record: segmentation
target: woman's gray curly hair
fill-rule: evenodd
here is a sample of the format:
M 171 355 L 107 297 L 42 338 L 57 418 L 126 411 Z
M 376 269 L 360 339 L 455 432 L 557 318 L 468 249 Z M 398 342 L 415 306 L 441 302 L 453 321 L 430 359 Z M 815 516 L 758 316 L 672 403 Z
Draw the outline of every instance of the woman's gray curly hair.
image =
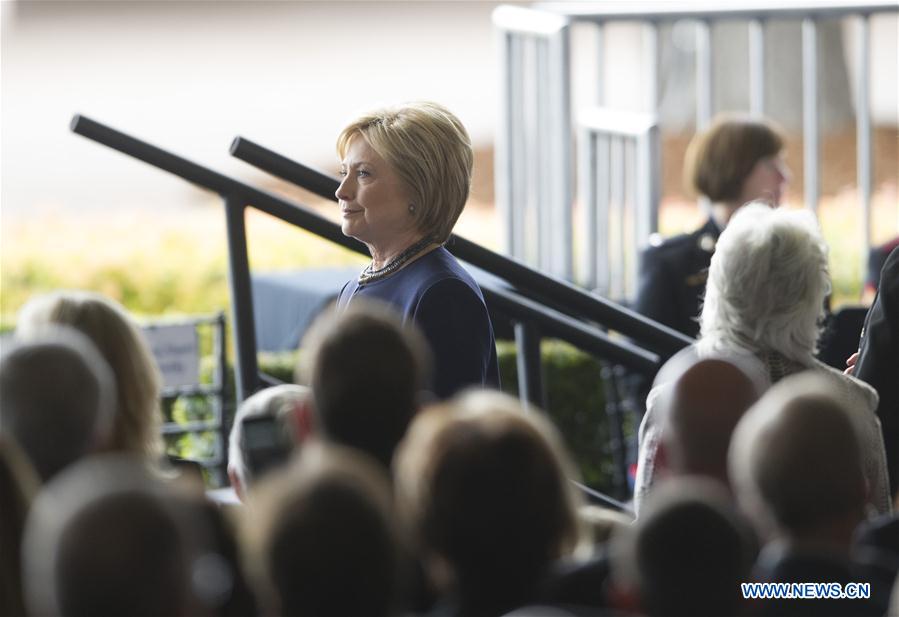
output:
M 824 299 L 831 289 L 828 267 L 828 249 L 813 213 L 807 210 L 771 209 L 767 204 L 753 202 L 739 209 L 721 235 L 712 258 L 701 317 L 701 335 L 697 345 L 700 356 L 737 348 L 757 354 L 773 350 L 805 366 L 812 365 L 824 311 Z

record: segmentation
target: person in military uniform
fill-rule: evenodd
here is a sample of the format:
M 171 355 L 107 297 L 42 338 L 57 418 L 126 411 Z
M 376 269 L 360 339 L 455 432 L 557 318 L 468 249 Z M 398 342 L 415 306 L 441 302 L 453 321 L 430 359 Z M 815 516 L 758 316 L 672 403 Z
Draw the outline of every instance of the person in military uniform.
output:
M 779 203 L 791 175 L 783 157 L 784 139 L 779 131 L 767 120 L 733 115 L 724 115 L 717 117 L 708 130 L 695 136 L 687 148 L 684 175 L 685 184 L 691 191 L 706 198 L 709 203 L 709 218 L 699 230 L 663 241 L 656 233 L 650 239 L 650 245 L 642 255 L 635 308 L 639 313 L 692 337 L 699 335 L 698 319 L 709 265 L 719 235 L 735 211 L 745 203 L 760 199 L 776 207 Z

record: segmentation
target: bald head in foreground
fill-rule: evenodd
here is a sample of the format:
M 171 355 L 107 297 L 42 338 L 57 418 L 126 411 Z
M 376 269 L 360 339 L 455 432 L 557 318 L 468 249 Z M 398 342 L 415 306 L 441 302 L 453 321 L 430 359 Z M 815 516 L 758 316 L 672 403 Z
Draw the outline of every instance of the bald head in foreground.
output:
M 727 468 L 727 453 L 733 431 L 743 414 L 760 396 L 759 388 L 736 363 L 722 358 L 710 358 L 695 362 L 675 383 L 664 405 L 666 425 L 663 435 L 663 444 L 669 469 L 675 475 L 706 475 L 728 485 Z
M 784 380 L 773 387 L 745 416 L 735 431 L 729 457 L 729 467 L 735 491 L 744 507 L 761 524 L 763 535 L 786 538 L 795 544 L 820 546 L 843 553 L 847 552 L 853 529 L 864 519 L 868 487 L 862 462 L 861 442 L 856 421 L 840 401 L 832 383 L 812 373 L 805 373 Z
M 634 495 L 635 511 L 639 514 L 643 502 L 656 484 L 664 478 L 691 475 L 706 476 L 729 486 L 727 470 L 727 453 L 734 428 L 744 413 L 758 398 L 765 387 L 759 363 L 746 355 L 719 355 L 701 359 L 678 359 L 668 368 L 672 381 L 654 389 L 648 400 L 649 406 L 640 428 L 640 450 Z

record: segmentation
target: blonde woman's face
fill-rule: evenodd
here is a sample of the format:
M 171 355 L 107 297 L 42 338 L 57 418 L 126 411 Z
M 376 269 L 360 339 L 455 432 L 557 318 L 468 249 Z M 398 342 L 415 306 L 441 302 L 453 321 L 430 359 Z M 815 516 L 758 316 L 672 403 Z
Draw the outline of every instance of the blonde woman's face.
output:
M 405 185 L 393 168 L 373 149 L 363 137 L 357 135 L 350 142 L 340 166 L 341 182 L 336 192 L 342 217 L 341 225 L 343 233 L 377 248 L 386 247 L 415 228 L 415 220 L 410 211 L 411 200 Z

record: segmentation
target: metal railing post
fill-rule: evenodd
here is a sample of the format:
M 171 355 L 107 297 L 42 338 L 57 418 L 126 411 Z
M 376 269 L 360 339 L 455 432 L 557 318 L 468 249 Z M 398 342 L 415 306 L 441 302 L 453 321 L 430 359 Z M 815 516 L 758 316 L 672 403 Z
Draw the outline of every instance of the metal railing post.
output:
M 659 178 L 654 166 L 657 150 L 655 146 L 659 141 L 658 126 L 654 125 L 644 134 L 637 138 L 636 184 L 635 233 L 635 250 L 642 253 L 641 249 L 647 244 L 650 235 L 656 231 L 658 220 L 658 204 L 660 197 Z
M 610 229 L 612 233 L 607 236 L 609 247 L 613 256 L 618 257 L 610 260 L 611 270 L 610 291 L 611 297 L 618 299 L 623 295 L 623 282 L 625 269 L 623 257 L 623 252 L 625 240 L 625 228 L 624 224 L 625 212 L 625 167 L 624 160 L 625 150 L 622 136 L 615 136 L 610 139 L 610 190 Z
M 554 245 L 552 274 L 569 281 L 573 280 L 573 188 L 574 176 L 572 166 L 573 131 L 571 114 L 570 53 L 570 26 L 566 23 L 548 42 L 551 59 L 550 65 L 551 69 L 550 80 L 554 94 L 551 98 L 551 118 L 553 122 L 551 132 L 551 155 L 553 164 L 551 177 L 553 198 L 550 202 L 555 211 L 552 241 Z
M 584 244 L 582 270 L 582 283 L 589 289 L 596 289 L 598 281 L 597 263 L 599 250 L 599 237 L 597 233 L 597 139 L 587 128 L 581 128 L 578 132 L 578 162 L 579 166 L 578 177 L 579 193 L 583 212 Z
M 239 197 L 225 196 L 226 224 L 229 260 L 229 284 L 234 327 L 236 404 L 239 404 L 260 387 L 256 351 L 255 325 L 247 247 L 245 217 L 246 202 Z
M 222 442 L 222 452 L 223 470 L 226 471 L 229 452 L 229 438 L 232 418 L 227 417 L 227 410 L 226 403 L 228 392 L 228 370 L 226 336 L 226 317 L 224 312 L 218 312 L 214 323 L 213 354 L 216 359 L 216 369 L 213 375 L 213 386 L 216 392 L 214 408 L 215 419 L 218 423 Z
M 514 332 L 516 347 L 516 361 L 518 380 L 519 398 L 524 402 L 542 409 L 546 408 L 545 394 L 543 386 L 542 364 L 540 349 L 541 336 L 538 327 L 532 323 L 519 321 L 514 324 Z
M 536 197 L 537 213 L 537 263 L 541 270 L 554 273 L 554 255 L 561 247 L 553 246 L 554 232 L 553 226 L 557 224 L 552 170 L 555 166 L 553 142 L 552 109 L 553 105 L 552 96 L 556 94 L 553 88 L 549 87 L 551 76 L 550 55 L 549 43 L 543 39 L 533 40 L 535 50 L 536 78 L 534 82 L 534 98 L 536 107 L 535 142 L 531 154 L 533 162 L 532 172 L 537 185 Z
M 709 21 L 699 20 L 696 25 L 696 128 L 698 132 L 708 126 L 713 113 L 713 101 L 712 94 L 713 90 L 711 29 Z
M 819 153 L 818 136 L 817 68 L 817 24 L 813 18 L 808 17 L 802 20 L 802 72 L 803 78 L 802 87 L 803 109 L 804 179 L 804 189 L 806 206 L 816 213 L 819 197 L 818 160 Z
M 861 236 L 863 250 L 860 256 L 862 276 L 866 272 L 868 256 L 871 245 L 871 203 L 872 181 L 871 130 L 871 120 L 869 96 L 870 72 L 870 33 L 869 16 L 860 14 L 857 18 L 857 28 L 856 55 L 857 59 L 856 108 L 857 156 L 857 185 L 862 209 Z
M 499 131 L 496 137 L 496 188 L 498 209 L 504 222 L 505 248 L 509 255 L 519 255 L 521 241 L 518 237 L 517 211 L 515 206 L 520 200 L 516 189 L 518 180 L 515 175 L 513 151 L 517 148 L 514 142 L 516 136 L 515 127 L 520 123 L 515 116 L 519 108 L 513 105 L 513 101 L 521 99 L 520 95 L 515 90 L 515 84 L 521 83 L 518 75 L 520 64 L 517 41 L 514 32 L 501 32 L 500 48 L 502 56 L 500 60 L 500 69 L 502 73 L 502 83 L 500 97 L 500 116 L 504 123 L 503 129 Z
M 647 175 L 642 178 L 638 177 L 638 184 L 648 179 L 648 193 L 647 197 L 649 209 L 647 234 L 641 238 L 641 242 L 646 241 L 650 235 L 658 230 L 658 209 L 662 197 L 661 182 L 663 165 L 662 161 L 661 132 L 658 120 L 661 116 L 660 112 L 662 85 L 661 81 L 660 32 L 660 24 L 654 21 L 648 24 L 647 43 L 647 52 L 651 69 L 649 80 L 650 87 L 649 96 L 649 111 L 656 119 L 656 124 L 652 129 L 647 146 L 648 152 L 644 154 Z M 638 258 L 637 269 L 640 269 L 639 258 L 643 256 L 641 251 Z
M 625 139 L 623 144 L 624 158 L 624 182 L 625 192 L 623 222 L 623 230 L 625 242 L 622 253 L 625 275 L 623 279 L 623 290 L 617 300 L 629 305 L 636 290 L 636 283 L 638 275 L 636 255 L 641 244 L 639 236 L 642 224 L 638 219 L 641 195 L 647 187 L 638 187 L 639 177 L 639 152 L 638 148 L 639 136 Z
M 764 115 L 765 111 L 765 23 L 760 19 L 753 19 L 749 21 L 748 30 L 749 56 L 749 81 L 750 87 L 749 96 L 750 110 L 751 114 L 757 117 Z
M 596 205 L 596 234 L 599 245 L 596 257 L 597 281 L 597 289 L 600 294 L 607 297 L 611 295 L 610 248 L 608 243 L 605 239 L 609 237 L 610 227 L 610 177 L 611 141 L 608 136 L 598 136 L 596 144 L 597 150 L 597 173 L 594 181 L 597 198 Z
M 659 24 L 654 21 L 650 21 L 645 24 L 643 36 L 644 38 L 644 48 L 648 60 L 647 67 L 648 67 L 646 76 L 648 88 L 647 93 L 647 112 L 654 114 L 658 114 L 660 101 L 661 85 L 659 30 Z

